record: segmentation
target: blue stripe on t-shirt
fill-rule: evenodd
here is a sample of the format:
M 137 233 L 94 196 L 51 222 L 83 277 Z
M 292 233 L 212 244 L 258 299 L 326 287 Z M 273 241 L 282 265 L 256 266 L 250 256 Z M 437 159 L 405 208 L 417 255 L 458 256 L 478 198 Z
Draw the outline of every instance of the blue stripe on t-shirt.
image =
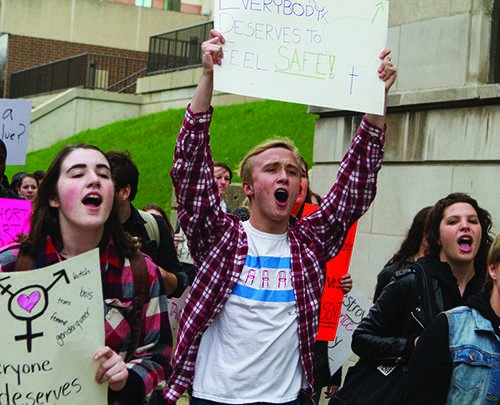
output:
M 293 289 L 287 290 L 260 290 L 237 284 L 233 290 L 231 294 L 242 297 L 256 301 L 273 302 L 296 302 L 295 297 Z
M 255 269 L 263 269 L 261 268 L 270 269 L 289 269 L 291 266 L 291 262 L 290 257 L 284 257 L 262 256 L 256 256 L 246 255 L 245 266 Z

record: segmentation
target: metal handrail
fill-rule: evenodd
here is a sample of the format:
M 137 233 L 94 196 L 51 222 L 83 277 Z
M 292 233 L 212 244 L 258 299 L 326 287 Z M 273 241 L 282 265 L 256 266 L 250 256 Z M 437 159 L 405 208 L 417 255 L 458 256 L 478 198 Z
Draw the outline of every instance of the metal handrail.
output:
M 117 86 L 121 84 L 126 82 L 134 77 L 139 78 L 143 76 L 147 69 L 147 67 L 144 67 L 140 69 L 125 77 L 110 85 L 106 90 L 110 91 L 114 91 L 112 89 Z M 136 84 L 137 80 L 133 81 L 135 82 L 130 83 L 125 87 L 116 91 L 119 93 L 124 91 L 122 90 L 128 88 L 131 86 Z
M 79 87 L 97 89 L 110 90 L 120 82 L 124 82 L 132 76 L 137 76 L 139 71 L 145 72 L 147 65 L 146 59 L 138 59 L 91 53 L 84 53 L 65 58 L 49 63 L 12 73 L 10 82 L 9 97 L 15 98 L 51 92 L 72 87 Z M 126 84 L 127 92 L 134 92 L 135 88 Z
M 213 28 L 213 20 L 207 22 L 194 24 L 180 29 L 172 30 L 159 34 L 150 37 L 147 74 L 152 74 L 196 67 L 201 65 L 200 45 L 204 40 L 208 39 L 210 30 Z

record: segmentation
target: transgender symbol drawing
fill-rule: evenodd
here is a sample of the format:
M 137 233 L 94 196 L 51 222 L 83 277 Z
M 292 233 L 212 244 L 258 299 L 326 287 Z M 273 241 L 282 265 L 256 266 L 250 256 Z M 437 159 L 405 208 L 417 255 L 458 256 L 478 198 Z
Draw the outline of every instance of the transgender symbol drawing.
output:
M 35 284 L 26 286 L 20 289 L 16 292 L 11 291 L 12 284 L 3 285 L 3 282 L 11 277 L 9 276 L 0 279 L 0 295 L 9 294 L 8 309 L 10 313 L 14 318 L 22 321 L 26 321 L 26 334 L 15 336 L 15 341 L 19 341 L 26 340 L 27 351 L 31 352 L 33 339 L 43 336 L 43 332 L 38 332 L 34 333 L 32 330 L 32 321 L 42 315 L 47 308 L 49 300 L 48 293 L 53 286 L 63 278 L 68 285 L 70 282 L 64 269 L 53 273 L 54 279 L 52 283 L 47 287 Z

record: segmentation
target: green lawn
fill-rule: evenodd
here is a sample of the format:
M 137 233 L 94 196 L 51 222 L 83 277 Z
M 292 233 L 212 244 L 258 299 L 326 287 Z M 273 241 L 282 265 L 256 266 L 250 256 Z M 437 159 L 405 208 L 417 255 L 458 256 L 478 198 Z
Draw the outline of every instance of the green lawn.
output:
M 24 166 L 8 166 L 6 172 L 9 180 L 14 172 L 23 171 L 32 172 L 37 169 L 45 169 L 63 145 L 75 143 L 89 143 L 97 145 L 105 151 L 112 150 L 129 150 L 140 171 L 139 191 L 134 204 L 139 208 L 147 203 L 154 202 L 165 208 L 170 209 L 172 189 L 169 173 L 172 166 L 175 140 L 183 118 L 184 110 L 178 109 L 118 122 L 93 130 L 84 131 L 73 136 L 46 149 L 29 153 Z M 309 163 L 312 159 L 314 124 L 318 116 L 307 114 L 307 106 L 273 101 L 262 101 L 238 105 L 216 107 L 211 128 L 211 142 L 214 160 L 226 162 L 235 172 L 234 183 L 239 181 L 236 170 L 242 158 L 250 148 L 266 139 L 274 137 L 286 137 L 291 138 Z

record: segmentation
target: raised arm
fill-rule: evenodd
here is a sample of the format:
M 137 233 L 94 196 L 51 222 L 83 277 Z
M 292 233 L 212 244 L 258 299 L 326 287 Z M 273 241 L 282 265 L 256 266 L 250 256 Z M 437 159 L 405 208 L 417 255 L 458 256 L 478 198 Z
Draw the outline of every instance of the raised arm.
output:
M 224 215 L 220 206 L 220 198 L 214 177 L 212 156 L 209 141 L 209 128 L 212 116 L 212 109 L 210 105 L 213 91 L 213 69 L 215 64 L 220 64 L 223 56 L 222 47 L 224 40 L 221 34 L 212 29 L 209 39 L 202 44 L 202 74 L 191 103 L 187 109 L 183 124 L 177 140 L 175 151 L 175 160 L 171 175 L 175 190 L 178 206 L 178 219 L 187 238 L 193 260 L 199 264 L 210 249 L 211 244 L 216 241 L 217 233 L 224 221 Z
M 305 227 L 309 227 L 322 243 L 322 249 L 326 254 L 328 259 L 335 256 L 341 248 L 350 227 L 368 209 L 376 194 L 377 175 L 382 163 L 385 132 L 385 116 L 366 114 L 346 154 L 341 162 L 335 183 L 322 201 L 320 209 L 308 217 L 302 222 Z M 386 95 L 396 78 L 396 70 L 390 58 L 390 51 L 385 50 L 380 53 L 381 63 L 378 69 L 379 77 L 385 81 Z
M 192 99 L 191 104 L 191 110 L 194 114 L 207 111 L 209 110 L 211 103 L 213 88 L 213 70 L 215 64 L 220 65 L 223 57 L 223 49 L 222 47 L 225 41 L 223 36 L 218 32 L 214 30 L 210 30 L 210 38 L 201 44 L 202 64 L 202 74 Z
M 379 56 L 381 63 L 377 71 L 379 78 L 385 82 L 385 90 L 384 111 L 384 115 L 365 114 L 365 118 L 370 124 L 382 129 L 384 128 L 386 121 L 385 116 L 387 105 L 387 94 L 390 89 L 394 83 L 397 76 L 397 72 L 390 55 L 391 51 L 387 49 L 383 49 Z

